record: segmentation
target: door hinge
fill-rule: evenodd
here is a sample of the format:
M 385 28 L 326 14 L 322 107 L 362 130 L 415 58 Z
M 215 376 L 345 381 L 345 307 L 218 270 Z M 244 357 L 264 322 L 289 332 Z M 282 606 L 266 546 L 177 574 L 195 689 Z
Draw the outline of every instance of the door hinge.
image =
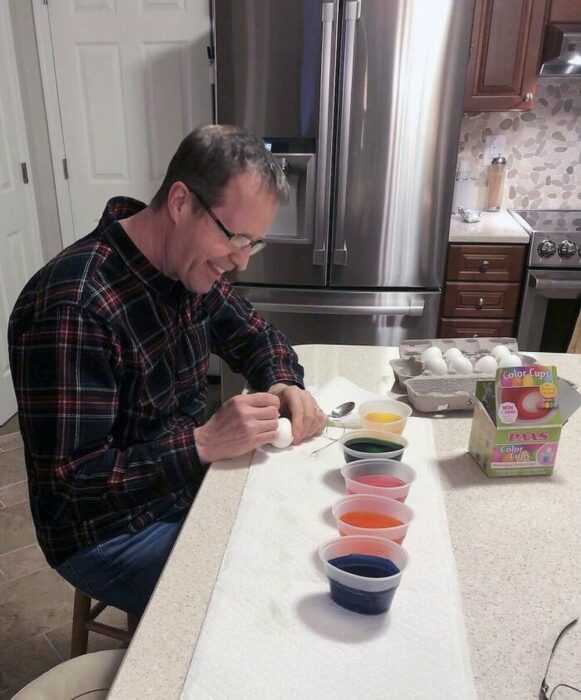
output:
M 22 162 L 21 164 L 21 168 L 22 176 L 24 184 L 28 184 L 29 180 L 27 166 L 26 162 Z
M 68 159 L 64 158 L 62 160 L 63 169 L 64 179 L 67 180 L 69 179 L 68 166 L 67 160 Z
M 43 0 L 43 4 L 48 5 L 48 0 Z

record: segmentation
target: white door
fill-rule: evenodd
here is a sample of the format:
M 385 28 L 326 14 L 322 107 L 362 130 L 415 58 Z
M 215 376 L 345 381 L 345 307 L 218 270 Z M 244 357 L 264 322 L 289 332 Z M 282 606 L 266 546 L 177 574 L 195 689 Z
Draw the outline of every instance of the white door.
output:
M 6 334 L 9 315 L 20 292 L 28 280 L 43 263 L 43 259 L 32 183 L 25 184 L 22 163 L 26 164 L 30 174 L 30 164 L 24 122 L 20 89 L 18 78 L 8 0 L 0 0 L 0 425 L 16 412 L 16 403 L 10 375 Z
M 48 14 L 64 146 L 68 169 L 73 232 L 62 231 L 66 244 L 89 233 L 99 219 L 107 199 L 115 195 L 129 195 L 148 202 L 160 184 L 170 159 L 182 138 L 196 126 L 211 122 L 212 116 L 207 50 L 210 28 L 208 0 L 49 0 L 44 9 Z M 63 177 L 62 169 L 56 168 L 56 177 Z

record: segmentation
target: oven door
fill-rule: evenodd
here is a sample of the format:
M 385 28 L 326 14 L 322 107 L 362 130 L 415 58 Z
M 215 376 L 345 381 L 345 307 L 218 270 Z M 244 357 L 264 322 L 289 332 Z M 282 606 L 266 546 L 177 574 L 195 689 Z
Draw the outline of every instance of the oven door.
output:
M 566 352 L 578 317 L 581 304 L 581 270 L 528 270 L 518 329 L 518 343 L 520 351 Z

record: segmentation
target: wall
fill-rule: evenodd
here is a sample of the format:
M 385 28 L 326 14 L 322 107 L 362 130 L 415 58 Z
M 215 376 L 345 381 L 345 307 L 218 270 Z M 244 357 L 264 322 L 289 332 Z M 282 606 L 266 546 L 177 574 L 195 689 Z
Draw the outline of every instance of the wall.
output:
M 503 208 L 562 208 L 581 209 L 581 78 L 563 78 L 555 79 L 539 78 L 535 112 L 511 112 L 464 114 L 459 147 L 459 157 L 468 161 L 471 175 L 477 178 L 479 189 L 478 206 L 483 208 L 486 192 L 487 168 L 483 163 L 483 155 L 485 136 L 493 134 L 505 135 L 506 141 L 507 172 L 503 203 Z

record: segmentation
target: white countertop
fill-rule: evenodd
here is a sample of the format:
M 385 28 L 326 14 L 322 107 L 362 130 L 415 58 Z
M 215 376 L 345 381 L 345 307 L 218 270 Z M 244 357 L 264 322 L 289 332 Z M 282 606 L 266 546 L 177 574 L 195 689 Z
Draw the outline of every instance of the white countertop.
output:
M 461 217 L 457 214 L 452 215 L 449 234 L 449 243 L 504 243 L 529 244 L 529 235 L 516 221 L 507 210 L 499 212 L 482 212 L 480 221 L 473 223 L 467 223 L 462 221 Z
M 564 426 L 553 477 L 521 477 L 489 479 L 466 452 L 471 425 L 470 411 L 425 416 L 432 423 L 451 540 L 456 561 L 475 682 L 479 697 L 515 700 L 537 697 L 551 647 L 560 629 L 581 613 L 581 548 L 578 540 L 581 529 L 581 470 L 578 466 L 578 439 L 581 428 L 581 409 Z M 124 660 L 109 696 L 110 700 L 179 699 L 247 478 L 250 454 L 239 458 L 213 464 L 205 479 Z M 363 388 L 381 393 L 390 389 L 394 379 L 389 360 L 398 356 L 397 348 L 312 345 L 295 348 L 306 371 L 306 383 L 320 386 L 334 376 L 345 376 Z M 537 355 L 539 362 L 555 363 L 561 376 L 577 384 L 581 383 L 581 355 Z M 578 663 L 571 657 L 572 668 Z

